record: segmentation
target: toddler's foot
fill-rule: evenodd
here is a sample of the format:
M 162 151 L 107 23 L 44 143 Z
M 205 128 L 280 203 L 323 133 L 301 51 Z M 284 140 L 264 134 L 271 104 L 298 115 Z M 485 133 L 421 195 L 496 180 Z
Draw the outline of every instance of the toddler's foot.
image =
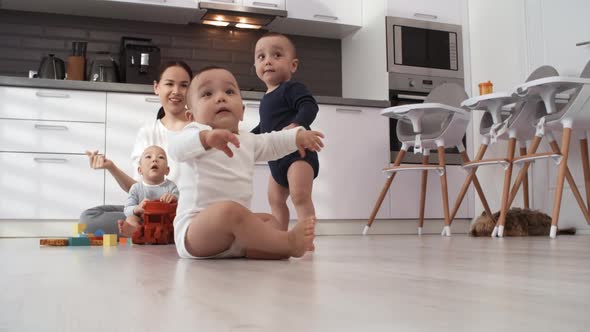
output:
M 135 232 L 138 227 L 137 225 L 133 225 L 129 223 L 124 220 L 118 220 L 118 222 L 119 234 L 126 237 L 132 237 L 134 232 Z
M 290 252 L 292 257 L 299 257 L 303 256 L 308 249 L 313 245 L 313 240 L 315 236 L 315 217 L 310 217 L 310 218 L 299 220 L 292 229 L 288 232 L 289 244 Z

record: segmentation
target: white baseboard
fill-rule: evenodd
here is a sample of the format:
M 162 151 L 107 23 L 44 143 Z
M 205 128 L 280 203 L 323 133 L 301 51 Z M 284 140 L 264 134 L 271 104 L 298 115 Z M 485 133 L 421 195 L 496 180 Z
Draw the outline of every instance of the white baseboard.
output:
M 71 236 L 72 232 L 72 226 L 78 220 L 20 220 L 16 221 L 4 220 L 0 220 L 0 237 L 58 237 Z M 360 235 L 368 220 L 359 219 L 359 220 L 318 220 L 316 231 L 317 235 Z M 403 219 L 405 220 L 397 220 L 381 219 L 374 222 L 368 233 L 373 235 L 382 234 L 417 234 L 417 220 Z M 429 219 L 424 222 L 423 234 L 440 234 L 443 224 L 442 220 Z M 453 222 L 452 229 L 453 234 L 467 233 L 470 221 L 465 219 L 458 219 Z

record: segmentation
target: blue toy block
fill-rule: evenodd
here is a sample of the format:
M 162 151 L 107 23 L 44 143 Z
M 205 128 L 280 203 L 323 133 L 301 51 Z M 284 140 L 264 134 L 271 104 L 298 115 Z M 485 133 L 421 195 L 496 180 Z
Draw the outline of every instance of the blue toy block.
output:
M 71 237 L 68 239 L 69 245 L 70 246 L 90 246 L 90 239 L 87 237 Z
M 103 236 L 105 234 L 103 230 L 102 229 L 98 229 L 98 230 L 94 232 L 94 236 Z

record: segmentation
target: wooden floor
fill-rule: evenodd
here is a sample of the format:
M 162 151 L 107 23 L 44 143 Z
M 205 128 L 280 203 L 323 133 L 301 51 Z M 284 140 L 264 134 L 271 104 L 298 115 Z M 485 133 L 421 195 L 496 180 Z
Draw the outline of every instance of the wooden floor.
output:
M 237 260 L 195 261 L 178 259 L 173 246 L 141 246 L 109 248 L 95 247 L 39 248 L 37 239 L 0 239 L 0 331 L 347 331 L 590 331 L 590 236 L 561 236 L 556 241 L 545 237 L 497 239 L 477 238 L 457 235 L 450 238 L 435 236 L 326 236 L 316 239 L 317 253 L 286 261 L 257 261 Z

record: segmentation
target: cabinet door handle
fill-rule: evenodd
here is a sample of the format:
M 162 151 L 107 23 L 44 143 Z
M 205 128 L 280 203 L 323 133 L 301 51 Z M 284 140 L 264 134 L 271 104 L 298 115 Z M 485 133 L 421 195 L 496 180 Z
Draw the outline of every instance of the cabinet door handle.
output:
M 208 0 L 211 2 L 226 3 L 234 3 L 237 1 L 233 0 Z
M 54 92 L 42 91 L 37 91 L 36 94 L 36 96 L 40 97 L 53 98 L 68 98 L 70 97 L 69 94 L 65 93 Z
M 255 162 L 255 166 L 268 166 L 268 163 L 266 162 Z
M 60 164 L 67 163 L 68 160 L 64 158 L 47 158 L 35 157 L 34 160 L 35 162 L 40 163 L 58 163 Z
M 414 17 L 420 18 L 424 18 L 436 20 L 439 17 L 436 15 L 420 13 L 416 13 L 415 12 Z
M 590 45 L 590 41 L 586 41 L 582 42 L 576 43 L 576 46 L 579 46 Z
M 315 18 L 327 20 L 337 21 L 338 19 L 338 17 L 337 16 L 325 15 L 320 14 L 316 14 L 312 16 Z
M 247 103 L 244 105 L 248 108 L 259 108 L 260 104 L 256 103 Z
M 65 131 L 69 129 L 67 126 L 59 125 L 49 125 L 35 124 L 34 127 L 35 129 L 44 130 L 54 130 Z
M 362 113 L 362 109 L 352 109 L 338 108 L 337 107 L 336 112 L 349 113 L 355 113 L 359 114 Z
M 146 97 L 145 100 L 146 102 L 153 103 L 160 103 L 160 101 L 159 97 Z
M 268 7 L 272 7 L 277 8 L 278 6 L 278 4 L 274 3 L 263 2 L 255 1 L 252 4 L 255 6 Z

